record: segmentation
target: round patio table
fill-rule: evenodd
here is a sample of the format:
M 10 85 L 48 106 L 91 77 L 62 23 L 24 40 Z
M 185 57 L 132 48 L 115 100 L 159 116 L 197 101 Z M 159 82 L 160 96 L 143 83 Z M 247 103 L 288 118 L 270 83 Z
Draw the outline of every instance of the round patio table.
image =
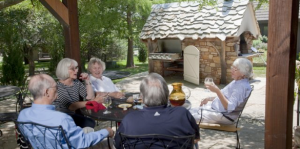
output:
M 85 108 L 81 108 L 81 112 L 85 115 L 94 119 L 101 120 L 113 121 L 117 122 L 121 122 L 124 117 L 129 113 L 136 110 L 140 110 L 138 109 L 133 109 L 133 106 L 135 106 L 131 104 L 133 103 L 129 103 L 124 99 L 113 99 L 112 101 L 111 108 L 108 108 L 108 110 L 112 113 L 107 114 L 103 114 L 103 112 L 106 110 L 100 110 L 96 112 L 95 112 L 92 110 L 88 110 Z M 125 104 L 123 103 L 130 104 L 132 105 L 132 106 L 126 110 L 122 110 L 124 109 L 118 107 L 119 104 Z M 187 100 L 186 101 L 182 106 L 186 108 L 186 109 L 190 109 L 191 107 L 191 102 Z

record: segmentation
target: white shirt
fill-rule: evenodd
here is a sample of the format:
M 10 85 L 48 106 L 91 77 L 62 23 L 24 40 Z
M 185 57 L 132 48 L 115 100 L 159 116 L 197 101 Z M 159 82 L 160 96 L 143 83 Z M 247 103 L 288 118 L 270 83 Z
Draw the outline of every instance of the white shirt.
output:
M 102 75 L 102 80 L 94 77 L 91 75 L 90 74 L 90 79 L 92 86 L 92 87 L 95 92 L 117 92 L 115 91 L 119 92 L 119 90 L 114 84 L 111 80 L 110 78 L 103 76 Z
M 248 79 L 243 79 L 241 80 L 234 80 L 230 83 L 224 88 L 221 91 L 223 94 L 228 100 L 228 106 L 226 111 L 224 107 L 223 108 L 223 104 L 222 104 L 220 99 L 217 96 L 213 101 L 211 107 L 215 110 L 221 112 L 229 112 L 229 113 L 235 110 L 241 110 L 241 107 L 239 106 L 242 106 L 245 100 L 249 95 L 251 91 L 252 90 Z

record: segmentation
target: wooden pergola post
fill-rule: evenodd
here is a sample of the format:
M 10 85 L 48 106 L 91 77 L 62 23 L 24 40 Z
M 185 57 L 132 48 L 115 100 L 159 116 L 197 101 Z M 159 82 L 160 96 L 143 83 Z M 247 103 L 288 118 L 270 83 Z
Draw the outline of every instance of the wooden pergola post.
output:
M 267 75 L 266 93 L 265 138 L 265 149 L 292 149 L 292 134 L 293 112 L 294 90 L 295 69 L 295 65 L 297 42 L 297 35 L 299 0 L 273 0 L 269 1 L 269 10 L 268 43 Z
M 49 11 L 55 17 L 56 17 L 59 22 L 63 25 L 65 41 L 65 57 L 71 58 L 77 61 L 79 65 L 79 72 L 81 72 L 81 68 L 80 49 L 79 29 L 78 20 L 78 13 L 77 0 L 62 0 L 62 2 L 59 0 L 40 0 L 40 1 Z

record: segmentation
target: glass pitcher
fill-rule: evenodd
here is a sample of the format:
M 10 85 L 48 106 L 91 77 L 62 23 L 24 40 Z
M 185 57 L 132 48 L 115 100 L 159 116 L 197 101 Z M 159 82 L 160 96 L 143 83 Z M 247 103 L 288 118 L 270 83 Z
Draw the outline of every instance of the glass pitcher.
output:
M 169 96 L 169 100 L 172 106 L 182 106 L 185 102 L 186 98 L 185 94 L 182 89 L 182 85 L 184 84 L 180 83 L 172 83 L 173 89 L 170 95 Z

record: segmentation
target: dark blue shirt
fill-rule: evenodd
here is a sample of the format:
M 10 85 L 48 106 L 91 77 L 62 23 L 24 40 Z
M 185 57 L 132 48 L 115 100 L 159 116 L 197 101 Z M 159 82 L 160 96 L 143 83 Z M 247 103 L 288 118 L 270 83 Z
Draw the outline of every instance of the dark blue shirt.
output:
M 183 107 L 175 107 L 159 106 L 154 107 L 145 107 L 141 110 L 132 112 L 127 114 L 124 118 L 119 128 L 116 133 L 115 138 L 115 144 L 116 148 L 121 148 L 121 143 L 120 136 L 117 134 L 120 132 L 129 135 L 157 134 L 161 134 L 175 136 L 185 136 L 194 134 L 196 139 L 200 139 L 199 128 L 195 120 L 188 110 Z

